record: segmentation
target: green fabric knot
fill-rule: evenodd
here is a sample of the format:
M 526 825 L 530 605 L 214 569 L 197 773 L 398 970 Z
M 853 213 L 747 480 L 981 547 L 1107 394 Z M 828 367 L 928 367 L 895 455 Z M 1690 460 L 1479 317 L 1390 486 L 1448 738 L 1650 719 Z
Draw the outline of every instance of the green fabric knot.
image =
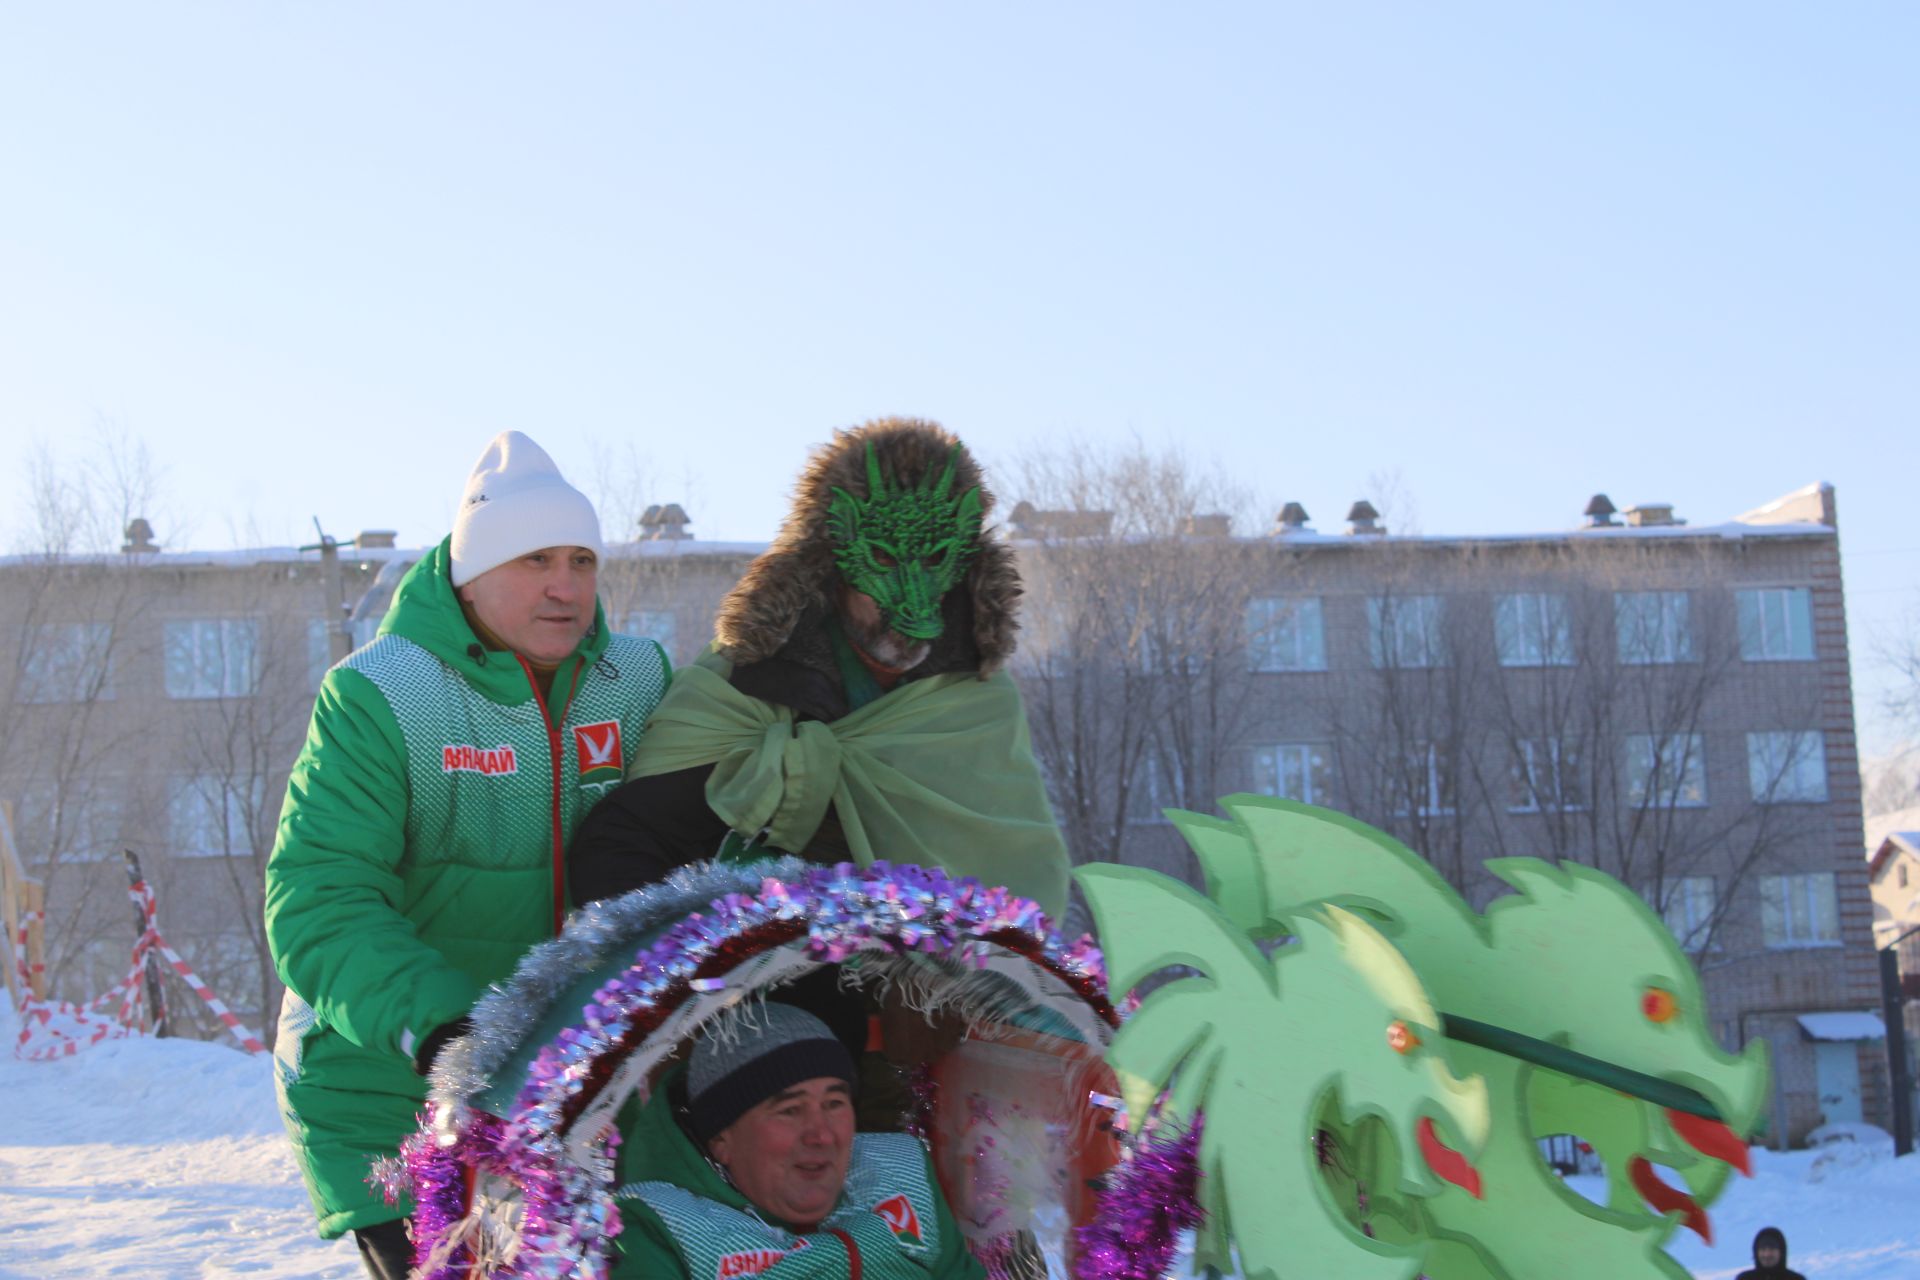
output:
M 1066 901 L 1067 852 L 1053 820 L 1016 686 L 1003 671 L 983 681 L 965 673 L 911 681 L 834 722 L 795 721 L 791 710 L 743 695 L 730 684 L 731 664 L 712 652 L 679 673 L 650 723 L 627 776 L 654 776 L 712 763 L 705 796 L 712 810 L 737 834 L 803 855 L 832 804 L 857 862 L 864 866 L 878 859 L 940 867 L 1031 898 L 1056 917 Z

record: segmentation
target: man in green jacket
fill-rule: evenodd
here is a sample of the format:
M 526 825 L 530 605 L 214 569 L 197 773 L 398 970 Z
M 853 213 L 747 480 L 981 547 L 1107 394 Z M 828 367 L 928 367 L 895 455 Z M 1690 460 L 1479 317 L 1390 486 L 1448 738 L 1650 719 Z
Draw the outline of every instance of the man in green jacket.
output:
M 655 643 L 609 634 L 595 592 L 601 533 L 592 506 L 528 437 L 511 431 L 492 440 L 469 478 L 452 535 L 406 574 L 376 638 L 326 674 L 303 751 L 293 769 L 266 878 L 266 934 L 287 992 L 275 1051 L 279 1096 L 324 1238 L 353 1231 L 373 1277 L 404 1277 L 411 1261 L 403 1205 L 389 1206 L 366 1182 L 371 1161 L 393 1153 L 424 1105 L 425 1075 L 442 1045 L 465 1029 L 466 1012 L 488 985 L 507 977 L 528 946 L 557 934 L 567 909 L 562 853 L 579 818 L 619 779 L 670 676 L 666 657 Z
M 720 1280 L 751 1275 L 770 1280 L 978 1280 L 986 1271 L 971 1255 L 938 1186 L 925 1150 L 916 1138 L 900 1133 L 854 1134 L 853 1057 L 822 1021 L 792 1005 L 771 1003 L 742 1015 L 743 1025 L 698 1040 L 686 1069 L 675 1068 L 660 1084 L 623 1151 L 622 1231 L 615 1277 L 651 1280 Z

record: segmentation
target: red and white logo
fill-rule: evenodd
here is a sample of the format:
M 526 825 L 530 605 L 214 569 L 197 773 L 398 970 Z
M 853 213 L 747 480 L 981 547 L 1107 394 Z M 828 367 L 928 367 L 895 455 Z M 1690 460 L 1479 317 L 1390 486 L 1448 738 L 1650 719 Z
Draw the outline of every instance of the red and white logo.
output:
M 736 1278 L 756 1275 L 770 1268 L 791 1253 L 807 1247 L 806 1240 L 797 1237 L 789 1250 L 766 1249 L 752 1250 L 723 1255 L 718 1262 L 715 1280 L 736 1280 Z
M 461 744 L 443 746 L 443 773 L 471 772 L 489 776 L 517 774 L 517 759 L 513 748 L 509 744 L 493 748 L 483 748 Z
M 573 733 L 579 776 L 582 783 L 617 780 L 624 766 L 620 725 L 616 719 L 573 727 Z
M 883 1218 L 890 1230 L 898 1237 L 906 1237 L 918 1242 L 923 1239 L 918 1217 L 908 1197 L 903 1193 L 891 1196 L 875 1205 L 872 1211 Z

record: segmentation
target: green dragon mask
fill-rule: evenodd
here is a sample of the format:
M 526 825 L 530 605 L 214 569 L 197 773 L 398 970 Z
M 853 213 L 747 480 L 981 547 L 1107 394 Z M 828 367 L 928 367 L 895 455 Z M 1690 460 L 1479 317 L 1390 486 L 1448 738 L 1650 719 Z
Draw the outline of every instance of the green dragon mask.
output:
M 868 497 L 861 499 L 838 487 L 832 488 L 826 523 L 837 566 L 848 586 L 873 598 L 890 630 L 910 640 L 932 640 L 942 634 L 941 598 L 961 580 L 976 552 L 984 511 L 981 490 L 976 486 L 957 496 L 951 495 L 959 446 L 955 447 L 937 477 L 931 470 L 917 486 L 891 483 L 883 476 L 873 442 L 866 447 Z

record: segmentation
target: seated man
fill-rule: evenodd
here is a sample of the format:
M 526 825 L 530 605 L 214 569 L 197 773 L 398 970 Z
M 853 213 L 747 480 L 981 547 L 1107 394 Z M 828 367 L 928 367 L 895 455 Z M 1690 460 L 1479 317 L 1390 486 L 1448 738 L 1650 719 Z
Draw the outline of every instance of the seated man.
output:
M 798 1008 L 770 1003 L 736 1034 L 702 1037 L 685 1068 L 674 1068 L 662 1081 L 622 1148 L 622 1231 L 616 1276 L 710 1280 L 747 1276 L 778 1280 L 977 1280 L 986 1274 L 967 1249 L 918 1140 L 905 1134 L 854 1134 L 853 1059 L 823 1022 Z

